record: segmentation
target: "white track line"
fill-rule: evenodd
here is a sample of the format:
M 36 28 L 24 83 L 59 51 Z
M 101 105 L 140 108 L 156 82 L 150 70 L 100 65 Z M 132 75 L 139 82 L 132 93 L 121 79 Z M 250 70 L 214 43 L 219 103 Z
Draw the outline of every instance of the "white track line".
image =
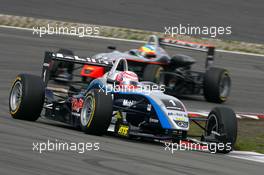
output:
M 248 160 L 257 162 L 264 163 L 264 154 L 256 153 L 257 152 L 241 151 L 234 151 L 230 152 L 229 154 L 226 154 L 230 157 L 232 157 L 240 159 Z
M 111 37 L 97 36 L 91 35 L 87 35 L 83 37 L 85 37 L 94 38 L 110 40 L 121 41 L 137 43 L 145 43 L 145 41 L 138 40 L 124 39 Z M 251 56 L 264 57 L 264 55 L 260 54 L 251 53 L 236 51 L 230 51 L 226 50 L 216 49 L 217 52 L 228 53 L 233 54 L 246 55 Z M 21 30 L 31 31 L 33 32 L 34 30 L 29 28 L 17 27 L 12 26 L 0 25 L 1 28 L 5 28 Z M 79 36 L 75 34 L 71 34 L 67 33 L 69 34 L 62 34 L 60 35 L 75 36 Z
M 145 41 L 137 40 L 124 39 L 111 37 L 98 36 L 94 35 L 86 35 L 82 37 L 79 38 L 81 38 L 86 37 L 91 38 L 95 38 L 109 40 L 123 41 L 127 42 L 140 43 L 145 43 Z M 33 31 L 39 31 L 41 30 L 36 30 L 35 28 L 35 30 L 30 28 L 16 27 L 12 26 L 0 25 L 1 28 L 5 28 L 12 29 L 20 30 L 31 31 L 33 34 Z M 79 36 L 78 34 L 65 33 L 63 34 L 59 34 L 61 35 L 72 36 L 76 36 L 80 37 Z M 38 36 L 38 34 L 35 35 Z M 47 34 L 43 35 L 44 36 Z M 54 35 L 56 35 L 55 33 Z

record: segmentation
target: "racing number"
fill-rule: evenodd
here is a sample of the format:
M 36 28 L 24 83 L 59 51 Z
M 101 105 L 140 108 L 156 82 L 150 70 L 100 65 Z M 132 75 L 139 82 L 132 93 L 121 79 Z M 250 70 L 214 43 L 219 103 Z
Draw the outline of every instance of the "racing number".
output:
M 129 127 L 125 125 L 120 125 L 118 132 L 119 135 L 124 136 L 128 136 L 128 133 Z

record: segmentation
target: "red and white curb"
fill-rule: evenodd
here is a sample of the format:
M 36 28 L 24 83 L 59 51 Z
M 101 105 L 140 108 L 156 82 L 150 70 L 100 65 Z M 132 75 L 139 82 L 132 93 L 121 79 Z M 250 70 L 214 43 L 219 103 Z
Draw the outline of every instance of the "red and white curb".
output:
M 244 151 L 234 151 L 230 152 L 227 156 L 240 159 L 248 160 L 257 162 L 264 163 L 264 154 L 254 152 Z
M 257 120 L 264 119 L 264 113 L 251 113 L 241 112 L 237 112 L 236 115 L 237 118 L 240 119 L 253 119 Z M 210 112 L 204 111 L 201 111 L 197 112 L 188 112 L 188 116 L 191 117 L 195 118 L 196 117 L 207 117 L 209 113 Z
M 237 113 L 237 118 L 245 118 L 258 119 L 256 120 L 260 119 L 264 119 L 264 113 L 260 114 L 256 113 Z

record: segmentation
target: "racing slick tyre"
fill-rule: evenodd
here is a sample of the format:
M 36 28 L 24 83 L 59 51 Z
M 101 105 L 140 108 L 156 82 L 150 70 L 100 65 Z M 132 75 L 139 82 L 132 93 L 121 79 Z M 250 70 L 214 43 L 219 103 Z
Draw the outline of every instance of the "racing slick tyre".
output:
M 83 107 L 81 113 L 80 121 L 81 127 L 84 132 L 88 134 L 98 135 L 102 135 L 106 133 L 111 121 L 113 111 L 112 104 L 112 98 L 111 94 L 99 91 L 98 89 L 94 89 L 90 91 L 89 91 L 86 96 L 85 98 Z
M 160 79 L 160 74 L 162 70 L 163 72 L 164 68 L 162 66 L 154 64 L 148 64 L 144 69 L 143 76 L 143 80 L 146 81 L 150 81 L 155 83 L 159 83 Z
M 50 76 L 52 77 L 56 77 L 60 72 L 59 68 L 60 69 L 66 69 L 69 74 L 72 74 L 72 72 L 74 68 L 74 64 L 69 62 L 53 61 L 52 60 L 51 66 L 52 64 L 50 71 Z M 58 53 L 62 53 L 61 54 L 70 56 L 74 56 L 74 52 L 70 50 L 66 49 L 60 49 L 56 52 Z
M 233 150 L 236 140 L 237 136 L 237 120 L 235 112 L 231 109 L 226 107 L 215 107 L 210 113 L 208 116 L 208 121 L 207 119 L 206 125 L 205 138 L 214 135 L 213 138 L 216 139 L 216 143 L 219 145 L 214 145 L 214 147 L 210 147 L 211 151 L 213 151 L 219 153 L 228 153 L 232 150 Z
M 210 102 L 221 103 L 225 102 L 229 96 L 231 87 L 231 79 L 227 70 L 219 68 L 215 68 L 213 67 L 206 71 L 204 78 L 204 87 L 203 92 L 204 90 L 204 96 L 206 100 Z
M 29 121 L 34 121 L 38 119 L 42 110 L 44 102 L 45 92 L 45 87 L 42 79 L 38 76 L 26 74 L 19 74 L 14 81 L 10 92 L 9 101 L 9 110 L 12 117 L 16 119 L 28 120 Z

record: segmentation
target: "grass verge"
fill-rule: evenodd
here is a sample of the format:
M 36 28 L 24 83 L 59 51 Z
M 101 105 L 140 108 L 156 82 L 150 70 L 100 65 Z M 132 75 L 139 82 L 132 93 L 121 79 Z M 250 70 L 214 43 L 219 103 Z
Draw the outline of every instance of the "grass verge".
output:
M 235 146 L 235 150 L 246 151 L 252 151 L 262 153 L 264 154 L 264 120 L 260 120 L 242 119 L 238 119 L 238 135 L 237 140 Z M 191 135 L 195 135 L 199 136 L 199 135 L 203 134 L 203 130 L 200 129 L 197 125 L 192 122 L 190 128 L 189 134 Z M 200 124 L 204 126 L 204 123 L 200 123 Z

